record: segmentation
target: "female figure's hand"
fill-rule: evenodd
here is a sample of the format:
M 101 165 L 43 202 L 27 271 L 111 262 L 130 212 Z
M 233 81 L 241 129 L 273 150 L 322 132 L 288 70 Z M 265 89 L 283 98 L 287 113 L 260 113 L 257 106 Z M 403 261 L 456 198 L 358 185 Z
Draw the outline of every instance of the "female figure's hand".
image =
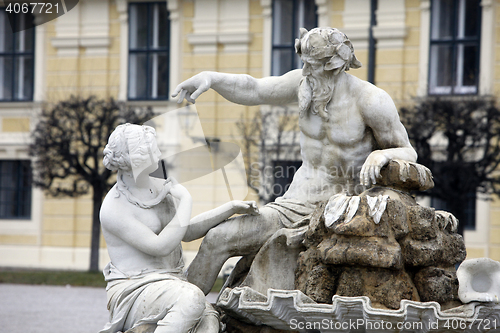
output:
M 255 201 L 245 201 L 235 200 L 231 202 L 233 206 L 233 210 L 234 214 L 243 214 L 258 215 L 259 211 L 257 205 Z
M 185 187 L 178 183 L 176 179 L 172 177 L 168 177 L 165 183 L 165 186 L 170 186 L 169 193 L 175 198 L 180 200 L 187 199 L 191 199 L 191 195 Z

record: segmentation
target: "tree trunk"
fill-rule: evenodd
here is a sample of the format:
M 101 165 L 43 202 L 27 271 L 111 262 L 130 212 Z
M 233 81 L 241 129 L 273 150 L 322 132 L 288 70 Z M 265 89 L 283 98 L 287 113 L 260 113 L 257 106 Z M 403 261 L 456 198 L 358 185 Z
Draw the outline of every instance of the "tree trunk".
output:
M 457 232 L 461 235 L 463 236 L 464 234 L 464 227 L 466 216 L 464 209 L 467 207 L 467 198 L 461 197 L 461 198 L 454 201 L 450 206 L 450 213 L 451 213 L 457 218 L 459 222 L 458 224 L 458 228 Z
M 102 203 L 104 191 L 101 184 L 93 185 L 93 213 L 92 224 L 91 243 L 90 264 L 89 271 L 94 272 L 99 272 L 99 260 L 100 238 L 100 220 L 99 215 Z

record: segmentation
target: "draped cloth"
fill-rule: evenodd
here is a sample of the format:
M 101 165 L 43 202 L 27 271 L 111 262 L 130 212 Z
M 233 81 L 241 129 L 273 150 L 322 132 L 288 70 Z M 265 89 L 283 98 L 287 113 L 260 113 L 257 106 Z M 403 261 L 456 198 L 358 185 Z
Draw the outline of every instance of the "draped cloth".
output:
M 310 216 L 313 212 L 315 208 L 315 205 L 304 203 L 291 199 L 286 199 L 279 197 L 273 202 L 268 203 L 266 206 L 271 208 L 279 212 L 278 216 L 283 227 L 289 229 L 296 229 L 308 225 Z
M 274 216 L 279 219 L 281 226 L 263 245 L 255 256 L 250 256 L 244 257 L 238 262 L 223 288 L 229 288 L 247 286 L 265 295 L 270 288 L 275 289 L 287 290 L 294 289 L 295 273 L 299 253 L 305 249 L 302 244 L 305 234 L 308 229 L 311 216 L 315 209 L 315 206 L 311 204 L 306 204 L 290 199 L 284 199 L 280 197 L 274 202 L 269 203 L 265 206 L 273 209 L 279 213 Z
M 152 324 L 160 326 L 169 324 L 162 321 L 172 309 L 175 304 L 187 296 L 182 294 L 187 288 L 194 288 L 182 276 L 182 268 L 171 270 L 151 270 L 127 274 L 123 273 L 110 262 L 104 270 L 104 275 L 107 282 L 108 309 L 110 314 L 110 320 L 99 333 L 112 333 L 124 331 L 141 325 Z M 204 307 L 203 315 L 193 316 L 188 313 L 181 312 L 173 316 L 183 316 L 182 328 L 178 327 L 176 332 L 196 332 L 202 318 L 206 315 L 218 315 L 209 303 L 204 300 L 205 304 L 193 299 L 193 307 Z

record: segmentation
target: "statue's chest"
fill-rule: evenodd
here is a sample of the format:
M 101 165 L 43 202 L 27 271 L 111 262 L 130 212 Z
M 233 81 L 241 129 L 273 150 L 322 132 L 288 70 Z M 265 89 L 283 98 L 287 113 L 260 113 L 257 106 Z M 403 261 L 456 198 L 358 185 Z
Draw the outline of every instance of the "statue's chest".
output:
M 154 233 L 159 234 L 164 226 L 162 222 L 166 219 L 165 212 L 159 207 L 154 207 L 146 209 L 141 208 L 137 207 L 134 211 L 134 217 L 139 221 L 152 230 Z
M 323 119 L 318 115 L 310 113 L 301 118 L 299 122 L 302 133 L 308 137 L 314 139 L 324 141 L 329 144 L 344 145 L 354 144 L 362 140 L 365 135 L 366 127 L 360 113 L 346 106 L 345 108 L 328 108 L 328 119 Z

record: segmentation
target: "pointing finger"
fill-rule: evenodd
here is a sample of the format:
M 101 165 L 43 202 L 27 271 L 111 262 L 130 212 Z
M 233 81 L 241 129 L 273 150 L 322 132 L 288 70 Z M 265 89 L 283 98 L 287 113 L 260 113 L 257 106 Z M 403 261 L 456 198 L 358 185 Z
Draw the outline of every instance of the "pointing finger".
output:
M 362 185 L 365 185 L 364 177 L 365 171 L 365 165 L 363 165 L 360 172 L 360 181 Z
M 194 104 L 194 100 L 196 100 L 199 96 L 202 93 L 206 90 L 203 86 L 201 86 L 192 93 L 190 97 L 193 101 Z
M 180 83 L 178 86 L 177 84 L 177 86 L 173 92 L 171 96 L 174 97 L 176 97 L 182 89 L 182 87 Z
M 376 166 L 371 166 L 370 171 L 370 175 L 372 184 L 376 184 L 376 175 L 375 177 L 376 171 Z
M 183 89 L 182 89 L 178 98 L 177 101 L 178 104 L 182 103 L 187 93 L 187 90 Z
M 187 95 L 185 96 L 187 97 L 185 97 L 188 102 L 194 104 L 195 104 L 195 99 L 192 98 L 192 94 L 191 96 Z
M 377 178 L 381 177 L 380 176 L 381 167 L 377 166 L 375 169 L 376 177 Z

